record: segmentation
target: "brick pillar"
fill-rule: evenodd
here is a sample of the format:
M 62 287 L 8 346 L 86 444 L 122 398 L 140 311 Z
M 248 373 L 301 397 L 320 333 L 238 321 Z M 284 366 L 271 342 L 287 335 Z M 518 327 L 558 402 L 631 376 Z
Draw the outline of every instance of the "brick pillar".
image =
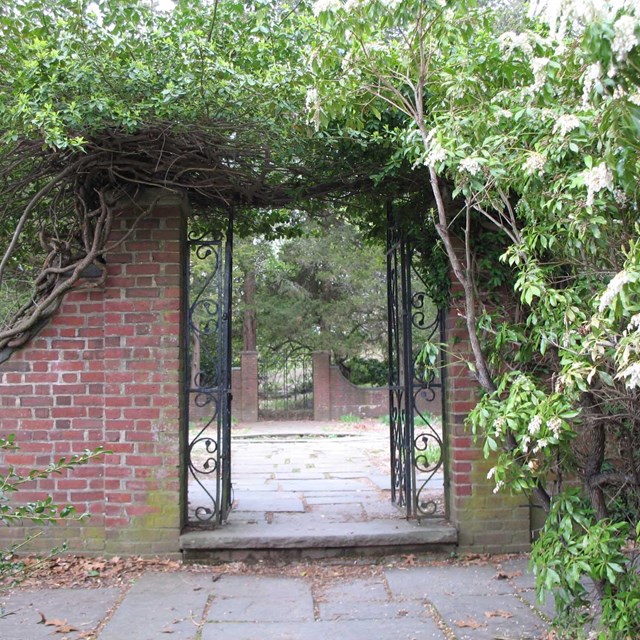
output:
M 314 420 L 318 421 L 331 419 L 331 380 L 330 353 L 326 351 L 321 351 L 312 353 L 313 386 Z
M 240 413 L 237 417 L 247 422 L 254 422 L 258 420 L 258 355 L 257 351 L 245 351 L 241 353 L 241 392 Z
M 456 280 L 453 284 L 453 300 L 445 322 L 446 338 L 449 354 L 445 395 L 448 442 L 449 496 L 449 511 L 451 522 L 457 526 L 459 533 L 459 546 L 461 550 L 500 553 L 524 551 L 530 547 L 530 529 L 528 500 L 522 496 L 510 496 L 504 492 L 493 494 L 495 483 L 487 478 L 487 472 L 493 465 L 492 461 L 484 459 L 481 440 L 475 443 L 473 437 L 465 426 L 465 419 L 477 402 L 479 386 L 472 372 L 464 362 L 473 360 L 466 324 L 463 315 L 463 301 L 460 287 Z
M 232 415 L 239 420 L 243 420 L 242 413 L 242 377 L 241 379 L 242 372 L 240 367 L 233 367 L 231 373 L 231 385 L 232 403 L 231 407 Z

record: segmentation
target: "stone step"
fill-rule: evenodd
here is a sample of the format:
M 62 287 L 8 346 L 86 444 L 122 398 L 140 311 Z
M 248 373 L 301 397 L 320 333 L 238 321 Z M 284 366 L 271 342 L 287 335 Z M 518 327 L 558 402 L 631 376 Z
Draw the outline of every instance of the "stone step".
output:
M 457 530 L 444 520 L 425 520 L 421 522 L 396 519 L 376 519 L 363 522 L 321 522 L 313 521 L 307 524 L 283 522 L 270 524 L 263 523 L 230 522 L 212 530 L 194 530 L 183 533 L 180 539 L 184 559 L 191 562 L 220 561 L 230 561 L 279 557 L 290 559 L 332 557 L 348 555 L 364 556 L 397 553 L 448 553 L 454 550 L 457 543 Z

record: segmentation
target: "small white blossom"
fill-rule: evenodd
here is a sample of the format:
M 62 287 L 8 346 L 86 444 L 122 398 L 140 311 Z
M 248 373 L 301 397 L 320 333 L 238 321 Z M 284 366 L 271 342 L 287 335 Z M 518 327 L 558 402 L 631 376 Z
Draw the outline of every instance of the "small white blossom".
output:
M 528 431 L 531 435 L 535 435 L 539 432 L 542 425 L 542 419 L 540 415 L 535 415 L 530 421 L 528 427 Z
M 612 50 L 619 62 L 626 59 L 627 55 L 636 45 L 638 41 L 635 31 L 638 20 L 630 15 L 623 15 L 614 23 L 614 39 L 612 45 Z
M 533 453 L 536 453 L 542 450 L 547 447 L 549 443 L 547 438 L 540 438 L 537 442 L 537 443 L 533 450 Z
M 528 56 L 534 51 L 527 33 L 516 33 L 512 31 L 502 33 L 498 40 L 499 46 L 509 55 L 511 55 L 515 49 L 519 49 Z
M 534 471 L 537 469 L 538 465 L 537 461 L 535 460 L 530 460 L 527 464 L 529 470 Z
M 603 312 L 607 308 L 608 308 L 621 291 L 623 286 L 631 281 L 630 275 L 624 270 L 616 274 L 609 283 L 600 300 L 599 308 L 599 312 Z
M 493 489 L 493 493 L 496 494 L 504 487 L 504 482 L 502 481 L 498 481 L 496 484 L 495 488 Z
M 615 378 L 625 378 L 625 386 L 630 390 L 637 388 L 640 388 L 640 362 L 637 362 L 630 365 L 620 372 Z
M 638 313 L 631 317 L 631 318 L 627 327 L 627 330 L 630 332 L 640 329 L 640 313 Z
M 531 92 L 535 92 L 542 88 L 546 79 L 546 67 L 550 60 L 545 57 L 536 57 L 531 60 L 531 66 L 534 77 L 534 83 L 531 88 Z
M 497 469 L 495 466 L 491 468 L 487 474 L 487 479 L 491 479 L 494 476 Z
M 523 169 L 528 175 L 532 175 L 536 174 L 542 176 L 544 172 L 545 159 L 543 155 L 536 152 L 532 152 L 527 159 L 523 165 Z
M 585 73 L 583 81 L 583 91 L 582 100 L 583 106 L 588 106 L 591 92 L 595 85 L 602 77 L 602 68 L 600 63 L 594 63 L 588 67 Z
M 524 435 L 520 443 L 522 448 L 523 453 L 528 453 L 529 447 L 531 441 L 531 437 L 528 435 Z
M 305 101 L 307 109 L 309 113 L 309 121 L 314 123 L 316 130 L 318 130 L 320 126 L 321 105 L 318 90 L 315 88 L 308 88 Z
M 497 110 L 496 114 L 498 118 L 503 118 L 510 119 L 514 116 L 510 110 L 501 108 Z
M 427 158 L 426 164 L 429 166 L 432 166 L 439 162 L 446 160 L 446 152 L 444 148 L 436 141 L 432 146 Z
M 617 204 L 621 206 L 625 206 L 628 202 L 628 198 L 624 190 L 620 189 L 615 189 L 613 195 L 614 193 L 614 198 Z
M 547 422 L 548 429 L 552 432 L 554 436 L 559 437 L 562 426 L 562 422 L 560 418 L 555 417 Z
M 477 175 L 481 170 L 481 166 L 476 158 L 464 158 L 460 163 L 460 167 L 461 171 L 465 171 L 473 176 Z
M 553 133 L 558 133 L 562 136 L 564 136 L 571 131 L 579 127 L 580 125 L 580 121 L 578 117 L 572 114 L 564 114 L 558 118 L 553 128 Z
M 604 162 L 603 162 L 596 166 L 583 172 L 584 180 L 588 191 L 586 203 L 588 207 L 593 204 L 595 194 L 606 188 L 612 191 L 613 189 L 613 174 Z
M 615 100 L 620 99 L 622 99 L 628 96 L 627 92 L 625 88 L 619 85 L 615 87 L 612 98 Z
M 340 8 L 342 4 L 341 0 L 316 0 L 313 5 L 312 10 L 315 16 L 318 16 L 322 13 L 328 11 L 335 11 Z
M 640 106 L 640 92 L 636 92 L 628 97 L 629 101 L 634 104 L 638 106 Z

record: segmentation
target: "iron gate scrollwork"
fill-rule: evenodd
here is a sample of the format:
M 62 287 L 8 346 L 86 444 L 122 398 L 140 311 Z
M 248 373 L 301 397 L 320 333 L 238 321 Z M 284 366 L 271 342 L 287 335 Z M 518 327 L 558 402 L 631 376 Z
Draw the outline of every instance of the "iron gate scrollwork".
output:
M 214 526 L 226 520 L 232 503 L 230 430 L 231 422 L 231 312 L 232 214 L 230 210 L 227 233 L 223 234 L 190 230 L 186 242 L 187 252 L 185 263 L 185 315 L 186 319 L 184 373 L 185 386 L 184 421 L 187 495 L 185 519 L 186 524 Z
M 429 317 L 425 283 L 414 264 L 415 250 L 402 228 L 398 213 L 388 205 L 387 250 L 388 340 L 389 370 L 391 474 L 392 501 L 405 511 L 407 517 L 416 518 L 445 515 L 443 501 L 435 501 L 429 490 L 429 483 L 443 468 L 445 456 L 442 428 L 438 428 L 436 421 L 443 418 L 444 369 L 442 349 L 424 353 L 423 344 L 444 343 L 443 311 L 438 311 L 434 317 Z M 435 417 L 430 410 L 435 404 L 440 415 Z

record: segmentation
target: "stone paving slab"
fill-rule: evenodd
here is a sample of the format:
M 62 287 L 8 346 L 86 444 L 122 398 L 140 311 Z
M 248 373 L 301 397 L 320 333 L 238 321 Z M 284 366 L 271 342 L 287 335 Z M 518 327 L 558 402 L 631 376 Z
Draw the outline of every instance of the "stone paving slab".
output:
M 50 626 L 41 623 L 43 615 L 46 621 L 59 620 L 82 632 L 94 630 L 119 598 L 122 590 L 117 588 L 89 589 L 61 588 L 32 591 L 17 591 L 0 599 L 1 614 L 0 621 L 0 639 L 5 640 L 35 640 L 61 638 L 63 634 L 57 634 L 55 630 L 62 627 Z
M 355 602 L 346 602 L 334 601 L 318 604 L 319 617 L 323 620 L 339 620 L 343 621 L 352 620 L 401 620 L 406 618 L 415 619 L 426 614 L 425 604 L 417 601 L 404 601 L 382 602 L 369 601 Z
M 179 572 L 173 573 L 158 573 L 148 572 L 138 579 L 99 636 L 99 640 L 156 640 L 167 637 L 173 640 L 194 640 L 207 603 L 212 583 L 211 576 Z
M 234 509 L 241 511 L 274 512 L 298 512 L 302 513 L 306 510 L 300 497 L 293 493 L 269 492 L 265 495 L 243 494 L 239 496 L 236 494 L 234 501 Z
M 496 595 L 513 593 L 513 587 L 505 580 L 496 579 L 497 571 L 494 565 L 472 565 L 470 566 L 444 566 L 418 567 L 410 569 L 386 569 L 385 574 L 391 591 L 394 596 L 406 598 L 430 598 L 435 593 L 447 593 L 456 596 L 479 593 Z
M 502 640 L 538 640 L 547 626 L 542 619 L 527 606 L 523 604 L 512 594 L 490 595 L 472 595 L 454 596 L 438 593 L 433 595 L 430 599 L 444 620 L 454 631 L 458 640 L 493 640 L 498 637 Z
M 405 619 L 394 620 L 317 621 L 302 623 L 265 623 L 205 624 L 202 630 L 202 640 L 332 640 L 442 640 L 446 637 L 432 620 Z
M 305 597 L 294 600 L 282 599 L 278 593 L 274 591 L 269 598 L 258 599 L 254 597 L 238 597 L 231 599 L 214 600 L 211 604 L 208 616 L 208 622 L 243 622 L 258 623 L 277 622 L 285 620 L 292 623 L 304 622 L 313 620 L 313 603 L 310 593 Z

